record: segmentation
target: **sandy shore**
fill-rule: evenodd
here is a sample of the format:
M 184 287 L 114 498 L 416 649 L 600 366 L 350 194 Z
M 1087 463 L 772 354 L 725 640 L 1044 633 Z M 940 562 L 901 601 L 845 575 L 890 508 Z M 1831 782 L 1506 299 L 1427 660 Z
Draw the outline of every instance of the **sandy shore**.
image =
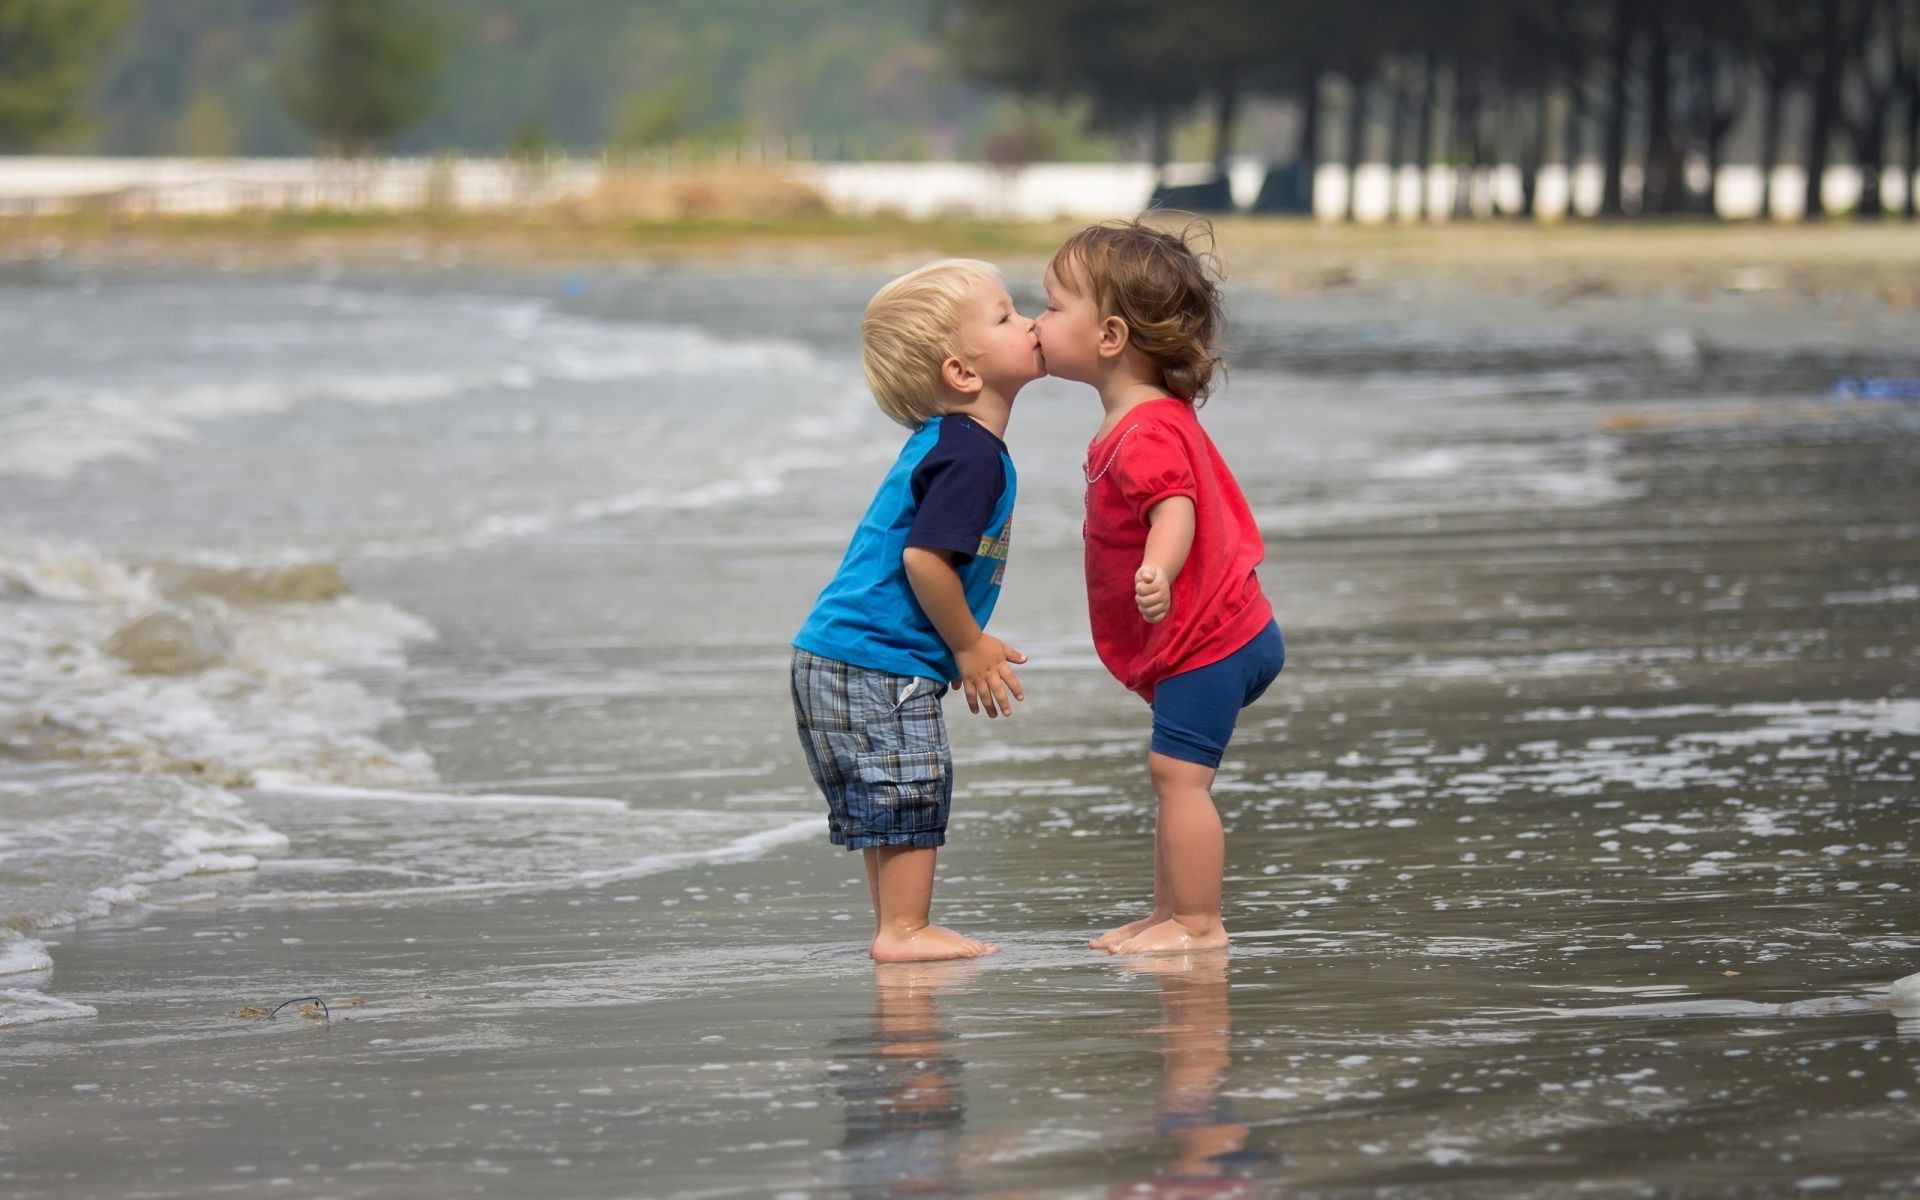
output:
M 1791 295 L 1826 303 L 1877 304 L 1910 315 L 1920 310 L 1920 236 L 1905 222 L 1784 225 L 1643 222 L 1542 224 L 1488 221 L 1431 225 L 1354 226 L 1279 218 L 1216 218 L 1221 251 L 1241 279 L 1291 294 L 1386 288 L 1403 279 L 1444 279 L 1499 295 L 1526 293 L 1570 300 L 1639 296 L 1671 289 L 1697 301 L 1718 293 Z M 161 264 L 240 268 L 304 264 L 581 266 L 699 263 L 807 270 L 866 269 L 935 255 L 968 254 L 1026 264 L 1045 256 L 1074 223 L 1013 224 L 809 217 L 762 221 L 625 222 L 551 218 L 356 216 L 108 219 L 97 216 L 0 221 L 0 260 L 18 263 L 64 255 L 100 267 Z
M 1132 913 L 1150 873 L 1152 813 L 1140 794 L 1144 716 L 1086 653 L 1078 608 L 1076 422 L 1041 409 L 1021 429 L 1027 539 L 997 625 L 1029 639 L 1032 703 L 1008 728 L 955 721 L 962 782 L 937 916 L 1006 948 L 976 966 L 877 970 L 861 956 L 864 886 L 846 858 L 811 840 L 599 887 L 343 906 L 245 899 L 148 909 L 48 936 L 54 967 L 26 981 L 96 1015 L 0 1030 L 0 1189 L 23 1200 L 104 1196 L 443 1196 L 1234 1195 L 1895 1194 L 1919 1188 L 1920 1030 L 1888 1009 L 1886 985 L 1916 970 L 1913 762 L 1920 749 L 1916 422 L 1911 402 L 1831 402 L 1824 391 L 1840 370 L 1920 371 L 1897 320 L 1868 305 L 1883 271 L 1912 258 L 1906 230 L 1787 230 L 1759 264 L 1744 231 L 1680 231 L 1674 259 L 1620 230 L 1471 230 L 1471 237 L 1281 225 L 1220 231 L 1239 273 L 1274 272 L 1248 321 L 1299 354 L 1316 327 L 1423 321 L 1437 356 L 1499 328 L 1516 372 L 1550 377 L 1568 328 L 1613 322 L 1638 359 L 1714 362 L 1715 345 L 1807 346 L 1756 368 L 1793 379 L 1791 392 L 1738 392 L 1737 354 L 1717 365 L 1735 395 L 1664 391 L 1673 375 L 1629 376 L 1623 395 L 1556 390 L 1447 397 L 1447 422 L 1414 425 L 1363 519 L 1292 520 L 1290 480 L 1256 453 L 1285 439 L 1289 395 L 1207 411 L 1267 522 L 1274 592 L 1293 651 L 1287 675 L 1245 725 L 1216 792 L 1229 825 L 1230 958 L 1137 964 L 1089 954 L 1083 937 Z M 819 579 L 825 551 L 770 536 L 722 507 L 706 518 L 614 520 L 632 562 L 669 563 L 683 602 L 647 623 L 609 603 L 595 659 L 656 665 L 684 690 L 642 694 L 589 727 L 567 695 L 511 709 L 511 720 L 634 745 L 662 727 L 739 748 L 717 776 L 634 787 L 635 802 L 690 803 L 804 780 L 786 722 L 783 641 Z M 446 554 L 430 572 L 403 561 L 353 563 L 354 587 L 435 621 L 446 636 L 420 656 L 487 655 L 492 626 L 520 628 L 606 582 L 607 545 L 557 539 Z M 484 245 L 389 231 L 302 246 L 232 237 L 63 239 L 54 268 L 325 263 L 356 253 L 443 266 L 445 244 L 484 262 Z M 446 787 L 506 788 L 545 769 L 478 726 L 466 757 L 437 748 Z M 455 704 L 428 690 L 385 740 L 425 745 Z M 1759 267 L 1810 283 L 1687 294 L 1682 280 Z M 1545 244 L 1554 277 L 1616 281 L 1546 304 L 1528 255 Z M 333 1004 L 332 1020 L 235 1014 L 313 993 Z M 670 262 L 630 249 L 626 269 L 704 271 L 758 250 Z M 1485 492 L 1436 506 L 1421 483 L 1440 474 L 1487 481 Z M 872 244 L 860 267 L 966 244 Z M 825 466 L 795 477 L 795 494 L 844 484 Z M 1372 416 L 1413 386 L 1397 381 L 1348 416 Z M 684 748 L 667 746 L 648 765 L 672 781 Z M 1532 328 L 1554 331 L 1540 362 L 1525 357 Z M 1829 269 L 1851 281 L 1837 301 L 1817 292 Z M 514 578 L 477 607 L 474 581 Z

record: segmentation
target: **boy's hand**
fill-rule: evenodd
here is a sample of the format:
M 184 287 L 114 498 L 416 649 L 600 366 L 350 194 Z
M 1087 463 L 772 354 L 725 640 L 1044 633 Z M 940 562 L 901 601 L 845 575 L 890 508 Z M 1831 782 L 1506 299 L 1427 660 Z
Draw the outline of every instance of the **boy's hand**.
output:
M 964 688 L 969 711 L 978 714 L 983 710 L 989 718 L 1012 714 L 1012 700 L 1024 700 L 1024 694 L 1012 664 L 1028 662 L 1028 656 L 1007 646 L 999 638 L 983 633 L 973 645 L 955 654 L 961 678 L 950 682 L 950 688 Z
M 1165 619 L 1171 608 L 1171 584 L 1165 571 L 1153 564 L 1143 564 L 1136 573 L 1135 580 L 1136 603 L 1144 620 L 1149 623 L 1157 623 Z

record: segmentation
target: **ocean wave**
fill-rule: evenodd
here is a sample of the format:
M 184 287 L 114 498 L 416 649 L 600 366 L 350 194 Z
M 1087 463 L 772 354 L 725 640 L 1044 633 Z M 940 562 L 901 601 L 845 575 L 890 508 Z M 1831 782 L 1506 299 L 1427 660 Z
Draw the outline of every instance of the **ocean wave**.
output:
M 337 404 L 376 408 L 437 403 L 477 394 L 528 391 L 555 384 L 594 385 L 658 379 L 664 392 L 682 390 L 671 381 L 742 373 L 754 376 L 806 369 L 818 360 L 803 344 L 777 339 L 724 341 L 694 327 L 596 320 L 564 314 L 541 302 L 412 297 L 404 304 L 323 288 L 262 298 L 263 307 L 293 302 L 293 312 L 244 313 L 222 326 L 221 340 L 201 345 L 188 338 L 152 347 L 141 381 L 22 374 L 0 385 L 0 472 L 63 479 L 92 462 L 148 458 L 161 443 L 194 441 L 201 425 L 225 419 L 279 413 L 306 405 Z M 422 346 L 437 346 L 444 362 L 422 361 Z
M 279 569 L 219 569 L 123 562 L 83 546 L 0 539 L 0 744 L 28 759 L 58 758 L 146 773 L 168 773 L 219 785 L 244 786 L 259 769 L 319 782 L 401 785 L 431 781 L 431 765 L 422 753 L 390 749 L 373 739 L 371 731 L 398 713 L 391 702 L 335 675 L 340 669 L 397 666 L 404 644 L 434 636 L 427 624 L 395 607 L 351 595 L 331 564 L 308 564 Z
M 96 1017 L 98 1011 L 90 1006 L 28 990 L 16 989 L 0 989 L 0 1028 L 39 1023 L 48 1021 Z

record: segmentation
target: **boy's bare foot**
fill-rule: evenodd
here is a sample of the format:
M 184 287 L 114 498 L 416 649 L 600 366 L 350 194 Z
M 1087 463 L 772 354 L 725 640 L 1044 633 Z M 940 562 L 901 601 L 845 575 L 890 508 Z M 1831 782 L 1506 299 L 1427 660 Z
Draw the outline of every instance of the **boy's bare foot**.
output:
M 1113 929 L 1091 940 L 1088 944 L 1090 948 L 1110 952 L 1121 943 L 1153 926 L 1170 919 L 1171 913 L 1156 912 L 1148 916 Z
M 910 933 L 902 935 L 888 930 L 877 934 L 870 945 L 870 956 L 877 962 L 905 962 L 971 958 L 998 951 L 997 945 L 980 941 L 939 926 L 930 924 Z
M 1135 934 L 1117 945 L 1110 952 L 1117 955 L 1161 954 L 1220 949 L 1229 946 L 1229 938 L 1223 925 L 1216 920 L 1209 923 L 1209 928 L 1196 932 L 1181 924 L 1177 918 L 1171 918 Z

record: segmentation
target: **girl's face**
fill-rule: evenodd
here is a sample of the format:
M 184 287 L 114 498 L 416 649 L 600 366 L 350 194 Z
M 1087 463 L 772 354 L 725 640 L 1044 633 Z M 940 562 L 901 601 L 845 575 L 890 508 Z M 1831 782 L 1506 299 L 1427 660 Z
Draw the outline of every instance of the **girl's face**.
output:
M 1036 322 L 1046 372 L 1056 377 L 1084 383 L 1096 383 L 1099 364 L 1098 351 L 1102 335 L 1102 320 L 1092 295 L 1075 281 L 1063 279 L 1049 266 L 1043 278 L 1047 304 Z

